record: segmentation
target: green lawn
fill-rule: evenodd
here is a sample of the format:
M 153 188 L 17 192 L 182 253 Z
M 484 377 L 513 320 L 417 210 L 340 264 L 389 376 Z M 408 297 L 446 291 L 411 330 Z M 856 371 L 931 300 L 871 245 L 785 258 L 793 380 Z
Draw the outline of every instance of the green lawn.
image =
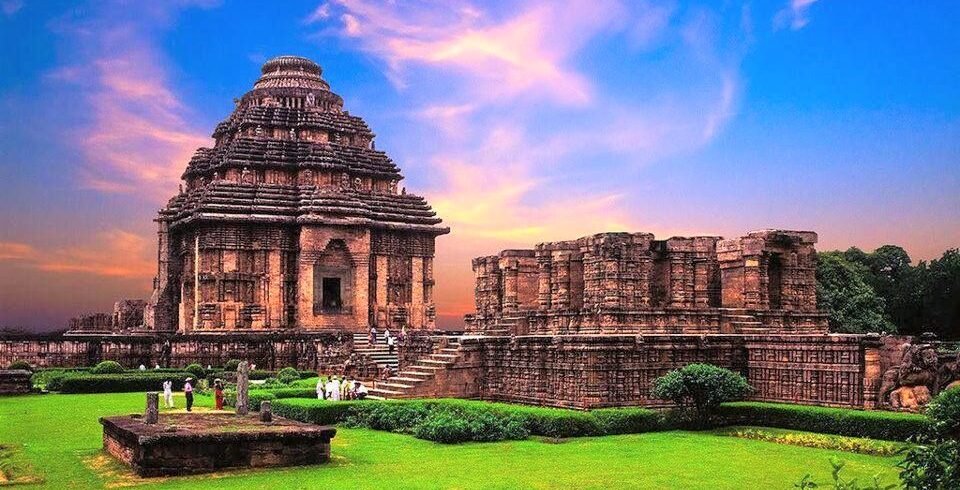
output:
M 895 459 L 776 444 L 704 433 L 672 432 L 576 439 L 556 444 L 537 440 L 445 446 L 403 435 L 356 429 L 340 429 L 333 443 L 333 460 L 330 464 L 306 468 L 247 471 L 158 480 L 139 480 L 100 451 L 101 432 L 97 417 L 142 411 L 144 394 L 44 395 L 0 398 L 0 444 L 15 446 L 14 463 L 31 466 L 49 488 L 95 488 L 137 485 L 170 488 L 325 488 L 441 488 L 665 488 L 706 489 L 741 488 L 759 489 L 788 488 L 809 471 L 822 483 L 829 481 L 829 457 L 836 456 L 847 461 L 846 476 L 867 480 L 879 472 L 885 482 L 896 482 Z M 200 405 L 209 405 L 209 398 L 200 398 Z M 36 485 L 23 485 L 15 488 L 31 488 Z

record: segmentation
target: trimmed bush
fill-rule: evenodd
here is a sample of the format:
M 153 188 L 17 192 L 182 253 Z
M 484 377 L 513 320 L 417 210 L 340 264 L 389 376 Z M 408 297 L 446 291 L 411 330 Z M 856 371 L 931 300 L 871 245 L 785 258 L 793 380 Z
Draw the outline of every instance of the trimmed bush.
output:
M 250 390 L 249 394 L 250 404 L 250 410 L 259 411 L 261 401 L 270 400 L 293 398 L 309 398 L 316 399 L 316 394 L 315 389 L 301 388 L 281 388 L 283 389 L 268 390 L 256 389 Z M 236 392 L 232 390 L 225 392 L 225 404 L 229 406 L 235 406 L 236 402 Z
M 28 371 L 33 372 L 33 368 L 28 362 L 21 360 L 14 360 L 8 367 L 8 369 L 13 370 L 24 370 Z
M 225 363 L 224 368 L 225 371 L 229 371 L 236 372 L 238 368 L 241 361 L 237 359 L 230 359 Z
M 608 435 L 619 434 L 632 434 L 666 430 L 671 428 L 662 414 L 645 408 L 610 408 L 590 411 L 592 415 L 597 419 L 601 432 Z
M 520 416 L 494 410 L 485 410 L 460 406 L 450 405 L 437 407 L 415 426 L 412 431 L 415 437 L 422 439 L 448 444 L 467 442 L 471 441 L 484 442 L 525 439 L 529 434 L 525 426 L 524 420 Z
M 173 382 L 175 391 L 181 389 L 187 377 L 192 377 L 192 373 L 145 373 L 108 374 L 104 375 L 82 374 L 67 376 L 62 379 L 60 389 L 61 393 L 109 393 L 147 391 L 161 391 L 163 381 L 169 380 Z
M 936 435 L 960 439 L 960 388 L 953 388 L 942 392 L 931 401 L 927 408 L 926 413 L 932 423 L 932 429 Z
M 291 367 L 287 367 L 280 370 L 277 374 L 277 380 L 282 383 L 288 384 L 296 380 L 300 379 L 300 374 L 295 368 Z
M 299 421 L 321 425 L 330 425 L 340 423 L 345 421 L 351 408 L 358 405 L 376 402 L 354 401 L 342 401 L 338 402 L 314 399 L 310 400 L 304 399 L 291 398 L 276 401 L 272 407 L 275 414 L 284 417 Z
M 103 361 L 98 364 L 92 369 L 90 371 L 91 374 L 120 374 L 124 373 L 124 369 L 118 362 L 114 361 Z
M 773 427 L 847 436 L 899 441 L 904 441 L 930 428 L 930 420 L 922 415 L 897 412 L 871 411 L 759 402 L 734 402 L 722 404 L 719 410 L 719 416 L 726 425 L 747 425 Z
M 194 379 L 197 380 L 204 379 L 206 375 L 206 371 L 200 364 L 194 363 L 187 366 L 183 371 L 193 374 Z
M 700 427 L 709 425 L 717 407 L 722 403 L 741 399 L 750 393 L 752 389 L 743 376 L 730 370 L 709 364 L 695 363 L 670 372 L 654 381 L 651 393 L 653 397 L 674 402 L 683 411 L 692 411 L 696 422 Z

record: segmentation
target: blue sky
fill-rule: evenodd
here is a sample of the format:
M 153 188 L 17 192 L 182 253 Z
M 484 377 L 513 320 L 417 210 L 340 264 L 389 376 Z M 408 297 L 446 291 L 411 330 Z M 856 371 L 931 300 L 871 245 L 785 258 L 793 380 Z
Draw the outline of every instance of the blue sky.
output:
M 508 248 L 614 230 L 650 231 L 661 237 L 696 234 L 736 236 L 759 227 L 818 230 L 822 249 L 901 244 L 916 259 L 928 259 L 960 244 L 960 38 L 960 9 L 955 2 L 842 2 L 834 0 L 781 0 L 765 2 L 646 2 L 606 0 L 558 2 L 374 2 L 349 0 L 326 2 L 73 2 L 0 0 L 0 195 L 0 324 L 50 328 L 79 312 L 105 310 L 118 297 L 146 297 L 155 268 L 154 213 L 176 189 L 180 173 L 196 146 L 208 145 L 213 126 L 231 112 L 233 99 L 249 89 L 265 59 L 280 54 L 300 54 L 316 60 L 350 112 L 365 118 L 377 135 L 377 148 L 385 150 L 404 168 L 408 190 L 426 196 L 454 231 L 437 243 L 438 311 L 454 317 L 472 309 L 469 258 Z

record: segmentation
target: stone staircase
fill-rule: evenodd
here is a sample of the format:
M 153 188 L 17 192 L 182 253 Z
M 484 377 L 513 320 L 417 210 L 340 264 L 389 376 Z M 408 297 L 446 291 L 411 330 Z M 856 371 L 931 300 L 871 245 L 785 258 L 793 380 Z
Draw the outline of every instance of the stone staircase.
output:
M 449 337 L 445 347 L 441 347 L 434 352 L 402 370 L 397 375 L 385 380 L 379 380 L 375 383 L 373 388 L 369 390 L 368 397 L 372 399 L 389 399 L 416 398 L 431 395 L 423 393 L 417 388 L 422 388 L 424 384 L 430 382 L 438 373 L 456 362 L 459 357 L 460 346 L 458 337 Z
M 758 333 L 762 333 L 766 331 L 762 322 L 758 321 L 755 316 L 748 314 L 747 310 L 736 308 L 721 308 L 724 321 L 729 323 L 733 330 L 731 333 L 740 333 L 745 334 Z
M 368 356 L 377 364 L 378 370 L 383 368 L 385 365 L 390 367 L 393 372 L 396 372 L 399 364 L 396 345 L 393 355 L 389 351 L 384 333 L 377 334 L 376 344 L 371 345 L 369 341 L 369 334 L 354 333 L 353 336 L 353 351 L 359 354 Z

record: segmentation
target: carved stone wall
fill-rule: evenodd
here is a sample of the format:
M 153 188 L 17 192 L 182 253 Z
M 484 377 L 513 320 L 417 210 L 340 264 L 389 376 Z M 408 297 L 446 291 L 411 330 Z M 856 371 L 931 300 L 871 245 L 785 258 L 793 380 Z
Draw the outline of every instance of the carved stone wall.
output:
M 877 380 L 869 366 L 876 361 L 876 347 L 858 336 L 753 336 L 635 335 L 565 335 L 559 336 L 480 337 L 462 339 L 465 351 L 479 351 L 481 360 L 476 371 L 482 399 L 564 407 L 585 408 L 634 405 L 665 406 L 667 401 L 653 399 L 649 395 L 653 380 L 669 371 L 694 362 L 706 362 L 743 373 L 757 391 L 752 398 L 756 400 L 847 407 L 872 407 Z
M 125 367 L 132 368 L 142 364 L 151 367 L 157 364 L 166 367 L 183 367 L 193 363 L 221 366 L 230 359 L 247 360 L 264 369 L 277 369 L 289 366 L 305 369 L 339 371 L 352 351 L 352 335 L 337 333 L 315 334 L 246 334 L 226 335 L 194 334 L 165 337 L 147 336 L 91 336 L 44 340 L 0 340 L 0 366 L 5 366 L 16 360 L 24 360 L 36 367 L 73 367 L 92 366 L 104 360 L 115 360 Z

